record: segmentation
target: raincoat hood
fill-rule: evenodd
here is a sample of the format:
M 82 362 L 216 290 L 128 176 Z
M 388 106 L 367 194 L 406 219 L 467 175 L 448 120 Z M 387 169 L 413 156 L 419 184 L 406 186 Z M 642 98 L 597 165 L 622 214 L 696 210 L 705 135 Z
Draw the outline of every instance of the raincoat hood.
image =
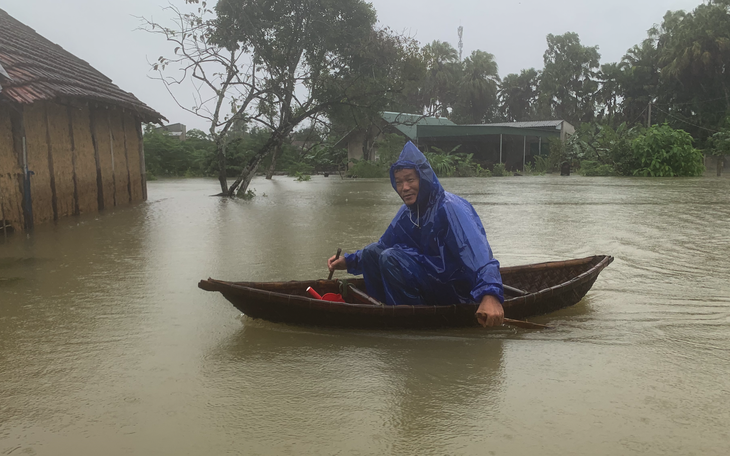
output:
M 399 169 L 415 169 L 418 173 L 420 181 L 419 184 L 419 190 L 416 205 L 424 209 L 429 206 L 433 205 L 439 197 L 443 196 L 444 190 L 428 161 L 424 155 L 410 140 L 404 147 L 398 159 L 390 168 L 390 178 L 392 186 L 397 193 L 397 189 L 394 172 Z

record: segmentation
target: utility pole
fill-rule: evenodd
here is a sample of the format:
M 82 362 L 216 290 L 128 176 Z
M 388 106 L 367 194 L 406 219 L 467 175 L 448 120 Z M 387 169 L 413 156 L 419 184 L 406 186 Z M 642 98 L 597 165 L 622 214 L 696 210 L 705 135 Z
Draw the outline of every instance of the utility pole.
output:
M 647 128 L 650 128 L 651 126 L 652 108 L 652 100 L 649 101 L 648 109 Z
M 523 173 L 524 173 L 526 162 L 526 136 L 527 135 L 523 136 L 523 165 L 522 169 Z
M 500 164 L 502 163 L 503 147 L 503 134 L 500 133 L 500 147 L 499 160 Z

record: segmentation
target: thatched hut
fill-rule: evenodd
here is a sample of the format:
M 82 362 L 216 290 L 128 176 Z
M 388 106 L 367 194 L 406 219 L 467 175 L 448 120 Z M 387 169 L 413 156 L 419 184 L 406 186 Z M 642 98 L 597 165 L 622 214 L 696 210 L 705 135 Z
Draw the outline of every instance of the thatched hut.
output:
M 163 117 L 131 94 L 122 90 L 87 63 L 41 36 L 0 9 L 0 230 L 28 230 L 35 224 L 58 219 L 66 216 L 94 212 L 147 199 L 141 122 L 159 122 Z

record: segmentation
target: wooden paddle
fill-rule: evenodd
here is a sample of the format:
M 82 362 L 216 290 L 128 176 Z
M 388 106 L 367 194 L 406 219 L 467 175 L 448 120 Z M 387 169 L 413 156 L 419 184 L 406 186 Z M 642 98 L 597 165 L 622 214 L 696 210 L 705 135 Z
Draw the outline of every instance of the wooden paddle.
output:
M 509 319 L 504 317 L 504 325 L 514 326 L 525 329 L 552 329 L 552 327 L 550 326 L 534 323 L 526 321 Z
M 340 248 L 338 248 L 335 256 L 335 260 L 336 262 L 341 253 L 342 249 Z M 329 272 L 328 280 L 332 280 L 334 269 Z

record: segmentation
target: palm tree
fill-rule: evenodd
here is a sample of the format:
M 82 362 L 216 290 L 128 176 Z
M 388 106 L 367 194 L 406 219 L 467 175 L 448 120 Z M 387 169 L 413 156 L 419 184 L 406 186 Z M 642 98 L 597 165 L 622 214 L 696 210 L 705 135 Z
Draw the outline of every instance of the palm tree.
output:
M 670 106 L 679 117 L 691 118 L 691 122 L 685 124 L 681 127 L 691 132 L 697 137 L 704 138 L 708 136 L 708 129 L 718 129 L 730 111 L 730 72 L 727 67 L 730 60 L 730 0 L 715 0 L 699 6 L 689 14 L 668 13 L 665 17 L 659 37 L 660 49 L 659 60 L 661 79 Z M 697 124 L 703 126 L 697 129 L 690 124 Z
M 440 115 L 448 118 L 449 110 L 455 104 L 458 85 L 461 77 L 461 67 L 458 56 L 458 52 L 449 44 L 441 41 L 435 41 L 423 47 L 423 56 L 426 67 L 426 74 L 423 85 L 423 96 L 422 101 L 426 111 L 427 115 Z
M 498 73 L 498 66 L 494 59 L 494 55 L 477 49 L 463 62 L 463 75 L 459 89 L 457 102 L 454 108 L 453 117 L 465 123 L 482 123 L 492 119 L 496 113 L 497 101 L 497 96 L 500 80 Z
M 645 123 L 649 103 L 657 98 L 659 85 L 658 51 L 654 39 L 646 39 L 641 45 L 636 45 L 627 51 L 618 66 L 621 72 L 621 112 L 623 116 L 623 120 L 632 124 L 638 122 Z
M 500 113 L 505 120 L 512 121 L 526 121 L 534 118 L 536 109 L 537 95 L 537 85 L 539 74 L 533 67 L 526 70 L 522 70 L 520 74 L 509 74 L 501 81 L 499 93 L 499 97 L 501 102 Z
M 607 119 L 611 123 L 613 122 L 617 109 L 618 100 L 622 86 L 621 82 L 623 74 L 619 63 L 610 63 L 602 65 L 597 77 L 600 87 L 596 94 L 596 100 L 599 106 L 599 117 Z

